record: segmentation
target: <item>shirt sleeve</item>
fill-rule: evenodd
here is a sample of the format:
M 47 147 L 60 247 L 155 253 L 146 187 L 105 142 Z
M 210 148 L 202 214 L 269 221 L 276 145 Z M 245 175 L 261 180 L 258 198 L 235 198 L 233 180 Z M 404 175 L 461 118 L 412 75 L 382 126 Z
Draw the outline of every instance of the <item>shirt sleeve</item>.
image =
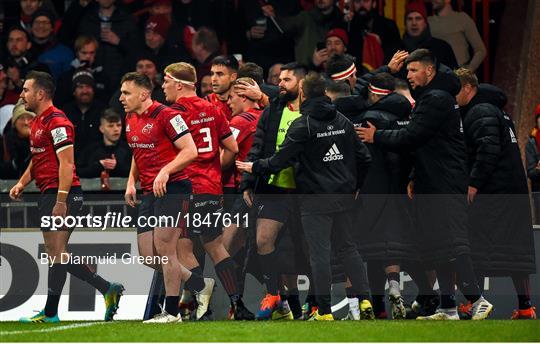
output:
M 189 129 L 180 112 L 170 112 L 167 116 L 163 116 L 163 124 L 165 132 L 168 138 L 173 142 L 174 142 L 178 139 L 184 135 L 189 133 Z
M 230 122 L 230 129 L 239 146 L 240 146 L 243 141 L 249 136 L 250 132 L 249 128 L 246 122 L 247 121 L 242 120 L 239 116 L 235 116 Z
M 49 125 L 48 130 L 51 136 L 53 146 L 55 151 L 58 153 L 67 148 L 74 145 L 74 128 L 72 124 L 66 118 L 58 117 L 52 119 Z

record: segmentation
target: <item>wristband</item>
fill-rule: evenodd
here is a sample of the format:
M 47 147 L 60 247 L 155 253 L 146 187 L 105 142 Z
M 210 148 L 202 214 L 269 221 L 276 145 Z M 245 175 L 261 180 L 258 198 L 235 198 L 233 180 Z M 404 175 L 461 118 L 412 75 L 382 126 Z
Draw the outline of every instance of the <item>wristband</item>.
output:
M 64 201 L 58 201 L 57 199 L 56 203 L 65 204 L 67 203 Z
M 58 193 L 66 194 L 70 194 L 68 193 L 70 192 L 62 190 L 58 190 Z

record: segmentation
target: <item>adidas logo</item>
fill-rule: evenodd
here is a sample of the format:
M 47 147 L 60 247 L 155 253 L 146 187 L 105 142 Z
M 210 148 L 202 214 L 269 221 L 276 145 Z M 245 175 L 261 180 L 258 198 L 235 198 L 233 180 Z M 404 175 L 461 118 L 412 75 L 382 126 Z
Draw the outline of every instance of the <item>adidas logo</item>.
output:
M 323 159 L 324 162 L 328 162 L 332 161 L 343 160 L 343 156 L 340 152 L 335 143 L 334 143 L 327 153 L 325 155 Z

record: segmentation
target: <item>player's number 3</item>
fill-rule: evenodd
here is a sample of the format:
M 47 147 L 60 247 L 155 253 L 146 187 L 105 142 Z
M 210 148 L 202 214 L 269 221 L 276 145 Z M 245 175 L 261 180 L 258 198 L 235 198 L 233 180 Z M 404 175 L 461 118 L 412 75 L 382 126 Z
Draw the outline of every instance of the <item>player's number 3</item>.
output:
M 212 143 L 212 139 L 211 135 L 210 128 L 206 127 L 207 128 L 201 128 L 199 132 L 205 135 L 204 136 L 202 140 L 202 141 L 207 143 L 208 144 L 206 147 L 202 147 L 198 148 L 198 152 L 201 153 L 211 152 L 213 150 Z

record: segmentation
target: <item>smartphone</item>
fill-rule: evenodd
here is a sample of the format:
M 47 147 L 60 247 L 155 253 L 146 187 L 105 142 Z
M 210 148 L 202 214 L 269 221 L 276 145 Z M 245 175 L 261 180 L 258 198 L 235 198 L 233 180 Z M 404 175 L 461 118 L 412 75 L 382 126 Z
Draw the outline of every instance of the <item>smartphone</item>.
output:
M 317 50 L 327 49 L 326 48 L 326 44 L 323 40 L 323 42 L 318 42 L 317 45 Z

